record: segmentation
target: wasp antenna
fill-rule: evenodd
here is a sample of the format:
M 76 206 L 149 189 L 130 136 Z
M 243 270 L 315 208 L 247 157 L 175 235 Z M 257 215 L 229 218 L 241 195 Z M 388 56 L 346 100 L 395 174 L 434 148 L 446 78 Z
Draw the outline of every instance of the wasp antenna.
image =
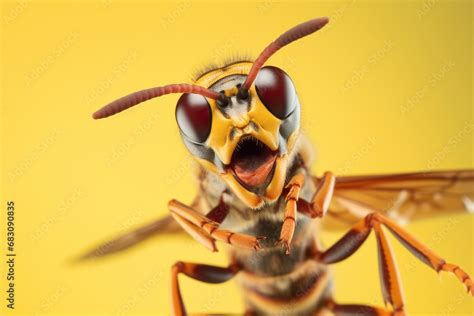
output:
M 255 61 L 245 81 L 242 85 L 240 89 L 242 92 L 239 91 L 241 95 L 246 96 L 248 90 L 257 76 L 258 72 L 265 62 L 276 52 L 283 47 L 294 41 L 311 34 L 317 31 L 326 25 L 329 21 L 329 17 L 321 17 L 304 22 L 292 28 L 281 35 L 274 41 L 266 47 Z
M 123 111 L 140 103 L 163 95 L 175 93 L 190 93 L 199 94 L 206 97 L 217 100 L 217 99 L 221 98 L 220 94 L 211 90 L 200 86 L 188 84 L 172 84 L 163 86 L 151 88 L 135 92 L 114 101 L 103 107 L 95 112 L 92 117 L 95 119 L 100 119 L 105 118 Z

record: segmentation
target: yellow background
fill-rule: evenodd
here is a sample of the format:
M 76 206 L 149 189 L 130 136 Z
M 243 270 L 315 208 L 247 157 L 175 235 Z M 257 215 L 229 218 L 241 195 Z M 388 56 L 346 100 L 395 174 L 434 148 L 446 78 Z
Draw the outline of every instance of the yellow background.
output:
M 195 192 L 191 160 L 180 140 L 174 117 L 174 105 L 179 96 L 166 96 L 104 121 L 93 121 L 90 116 L 94 110 L 113 99 L 142 88 L 171 83 L 189 82 L 192 72 L 210 62 L 241 54 L 254 58 L 274 38 L 293 25 L 317 16 L 329 16 L 332 20 L 322 32 L 288 46 L 268 62 L 287 70 L 296 84 L 303 108 L 303 128 L 317 148 L 318 160 L 312 168 L 317 174 L 329 169 L 339 174 L 362 174 L 473 167 L 472 42 L 472 1 L 362 1 L 309 3 L 272 1 L 237 3 L 212 2 L 200 3 L 186 1 L 163 3 L 106 0 L 94 2 L 75 2 L 9 1 L 2 4 L 2 210 L 9 199 L 16 202 L 17 259 L 16 308 L 14 312 L 5 309 L 5 264 L 1 264 L 1 315 L 126 315 L 169 314 L 169 268 L 177 259 L 225 265 L 224 252 L 212 254 L 186 237 L 155 238 L 128 252 L 95 262 L 75 265 L 70 261 L 99 241 L 167 214 L 166 203 L 171 197 L 190 202 Z M 395 248 L 406 293 L 408 311 L 413 315 L 446 314 L 468 315 L 473 313 L 473 301 L 454 277 L 444 274 L 439 277 L 397 244 Z M 460 265 L 473 275 L 473 216 L 462 215 L 410 224 L 407 229 L 447 259 Z M 336 297 L 339 301 L 382 304 L 378 278 L 374 236 L 350 259 L 335 266 Z M 181 277 L 182 289 L 189 312 L 242 312 L 243 308 L 237 288 L 232 282 L 222 285 L 207 285 Z M 322 237 L 327 244 L 334 242 L 341 233 L 325 233 Z M 0 242 L 3 256 L 5 227 L 2 223 Z

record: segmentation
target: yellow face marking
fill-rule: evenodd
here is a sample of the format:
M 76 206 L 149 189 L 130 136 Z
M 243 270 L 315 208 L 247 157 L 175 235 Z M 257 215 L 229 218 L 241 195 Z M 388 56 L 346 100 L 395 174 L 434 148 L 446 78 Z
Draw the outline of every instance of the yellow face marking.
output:
M 277 158 L 276 163 L 274 174 L 271 182 L 268 186 L 265 192 L 265 198 L 269 201 L 273 201 L 277 199 L 280 195 L 282 191 L 285 182 L 287 165 L 288 159 L 287 154 Z
M 224 116 L 218 108 L 215 100 L 209 100 L 212 113 L 212 123 L 211 132 L 206 145 L 214 149 L 220 160 L 225 164 L 230 164 L 232 155 L 241 135 L 247 134 L 255 137 L 263 142 L 273 151 L 277 150 L 279 145 L 279 129 L 281 120 L 272 115 L 258 97 L 255 86 L 251 86 L 249 93 L 251 98 L 250 111 L 241 113 L 228 118 Z M 230 74 L 224 73 L 214 74 L 213 77 L 220 78 L 234 74 L 241 74 L 242 65 L 236 64 L 239 70 L 229 69 Z M 233 87 L 225 91 L 227 96 L 235 96 L 237 92 L 237 87 Z M 257 127 L 257 131 L 249 126 L 252 121 Z M 232 129 L 236 129 L 233 139 L 230 138 Z M 213 72 L 207 75 L 212 75 L 214 71 Z
M 207 141 L 206 145 L 214 149 L 220 160 L 225 164 L 230 164 L 233 152 L 238 143 L 240 136 L 248 134 L 255 137 L 267 145 L 273 151 L 277 151 L 279 144 L 279 128 L 281 121 L 270 113 L 256 96 L 255 88 L 250 88 L 250 94 L 252 98 L 251 106 L 251 110 L 240 115 L 227 118 L 217 109 L 216 102 L 212 102 L 211 109 L 213 114 L 211 132 Z M 251 128 L 250 121 L 256 125 L 258 130 Z M 231 129 L 235 129 L 234 137 L 231 140 Z

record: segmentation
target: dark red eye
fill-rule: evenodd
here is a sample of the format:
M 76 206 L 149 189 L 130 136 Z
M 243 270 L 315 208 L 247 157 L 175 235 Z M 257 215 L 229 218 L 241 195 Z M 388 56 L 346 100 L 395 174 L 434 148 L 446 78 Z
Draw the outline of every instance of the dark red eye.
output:
M 257 93 L 262 102 L 273 115 L 280 119 L 284 119 L 292 113 L 296 105 L 296 92 L 293 83 L 287 74 L 282 70 L 276 67 L 270 66 L 266 66 L 261 69 L 258 74 L 255 83 Z
M 184 134 L 192 141 L 199 143 L 204 143 L 210 133 L 212 117 L 211 110 L 207 99 L 203 96 L 196 94 L 187 93 L 182 95 L 178 101 L 175 114 L 178 125 L 183 134 Z

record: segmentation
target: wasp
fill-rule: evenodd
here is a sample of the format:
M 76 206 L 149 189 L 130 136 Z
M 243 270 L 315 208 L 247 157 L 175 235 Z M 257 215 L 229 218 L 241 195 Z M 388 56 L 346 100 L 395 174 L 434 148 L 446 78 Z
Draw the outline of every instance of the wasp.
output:
M 181 93 L 176 106 L 175 116 L 184 145 L 198 162 L 199 191 L 191 205 L 172 199 L 168 204 L 170 215 L 110 242 L 84 256 L 100 256 L 124 249 L 156 233 L 171 232 L 180 228 L 209 250 L 217 252 L 216 241 L 229 245 L 229 265 L 223 267 L 179 261 L 171 267 L 172 310 L 175 315 L 187 315 L 180 288 L 178 277 L 181 273 L 200 282 L 221 283 L 234 278 L 242 288 L 247 314 L 313 315 L 326 313 L 340 315 L 402 315 L 406 313 L 404 296 L 397 266 L 387 232 L 393 236 L 424 264 L 438 272 L 450 272 L 467 288 L 468 294 L 474 295 L 473 281 L 460 266 L 446 261 L 415 238 L 399 224 L 399 219 L 414 220 L 433 215 L 473 210 L 474 185 L 474 170 L 463 170 L 363 176 L 337 176 L 329 171 L 318 177 L 311 174 L 312 157 L 311 146 L 300 130 L 301 105 L 293 82 L 285 70 L 264 64 L 272 55 L 285 46 L 323 28 L 330 21 L 326 17 L 309 20 L 290 29 L 268 45 L 254 61 L 236 61 L 201 74 L 194 84 L 172 84 L 139 91 L 116 100 L 95 112 L 93 118 L 100 119 L 116 114 L 145 101 L 168 94 Z M 380 278 L 385 307 L 337 303 L 332 294 L 333 281 L 328 266 L 347 259 L 362 246 L 372 231 L 376 236 Z M 324 230 L 344 226 L 348 230 L 335 244 L 323 248 L 318 237 Z

